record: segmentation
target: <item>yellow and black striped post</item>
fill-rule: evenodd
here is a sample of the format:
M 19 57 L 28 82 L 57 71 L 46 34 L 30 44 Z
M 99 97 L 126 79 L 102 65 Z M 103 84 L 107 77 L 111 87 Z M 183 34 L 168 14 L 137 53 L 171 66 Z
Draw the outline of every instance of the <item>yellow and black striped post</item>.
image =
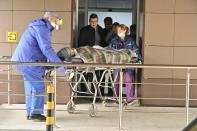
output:
M 53 86 L 52 85 L 48 85 L 47 88 L 47 94 L 48 98 L 47 103 L 47 113 L 46 126 L 46 130 L 49 131 L 53 131 L 54 119 L 54 91 L 55 91 Z

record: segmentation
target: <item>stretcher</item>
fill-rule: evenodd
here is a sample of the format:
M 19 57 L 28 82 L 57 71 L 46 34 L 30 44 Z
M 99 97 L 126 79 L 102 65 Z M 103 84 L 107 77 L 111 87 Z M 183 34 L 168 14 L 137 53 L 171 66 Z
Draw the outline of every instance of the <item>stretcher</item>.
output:
M 95 72 L 95 70 L 88 70 L 90 69 L 83 67 L 85 68 L 72 67 L 74 68 L 69 68 L 65 70 L 65 75 L 57 76 L 55 77 L 59 78 L 61 78 L 60 77 L 64 79 L 66 83 L 69 83 L 69 85 L 72 91 L 70 99 L 68 103 L 67 104 L 67 109 L 68 113 L 74 113 L 76 108 L 76 106 L 73 99 L 74 99 L 75 96 L 80 93 L 80 94 L 84 94 L 88 95 L 93 96 L 93 100 L 90 106 L 89 110 L 89 114 L 90 116 L 94 116 L 97 114 L 95 114 L 96 112 L 95 111 L 97 107 L 96 107 L 95 103 L 98 92 L 98 87 L 97 85 L 98 81 Z M 46 76 L 45 76 L 47 80 L 52 81 L 54 76 L 53 77 L 51 73 L 52 71 L 53 70 L 49 70 L 46 74 Z M 83 92 L 78 90 L 78 88 L 81 83 L 85 83 L 84 84 L 87 90 L 87 92 Z M 91 81 L 88 81 L 85 76 L 87 73 L 93 76 Z M 93 91 L 91 90 L 93 87 Z M 99 94 L 101 94 L 100 92 Z M 90 84 L 91 83 L 93 84 Z
M 106 103 L 106 98 L 105 98 L 102 96 L 100 88 L 105 88 L 109 86 L 107 85 L 103 85 L 102 82 L 104 78 L 105 80 L 105 76 L 107 73 L 109 77 L 109 81 L 107 82 L 111 83 L 111 86 L 108 88 L 112 88 L 115 100 L 114 98 L 114 100 L 118 102 L 117 95 L 114 88 L 114 79 L 117 79 L 117 76 L 116 78 L 112 78 L 112 73 L 113 69 L 109 68 L 102 68 L 96 67 L 98 68 L 88 67 L 75 67 L 71 68 L 67 68 L 64 77 L 66 82 L 69 82 L 72 92 L 69 102 L 67 104 L 67 111 L 70 113 L 74 113 L 76 108 L 76 106 L 73 100 L 76 94 L 80 93 L 81 94 L 86 94 L 92 96 L 93 96 L 93 100 L 90 106 L 89 111 L 89 115 L 92 117 L 96 115 L 96 112 L 97 108 L 95 103 L 96 101 L 97 95 L 98 93 L 99 99 L 100 97 L 104 104 Z M 81 51 L 82 53 L 86 53 L 81 55 L 81 58 L 72 58 L 70 62 L 73 63 L 86 63 L 103 62 L 103 57 L 104 55 L 106 58 L 106 55 L 112 58 L 115 62 L 120 61 L 124 62 L 128 59 L 125 59 L 125 57 L 120 57 L 121 60 L 115 59 L 114 56 L 109 56 L 110 55 L 109 51 L 108 54 L 101 55 L 101 53 L 96 50 L 90 50 L 90 51 L 85 48 L 84 47 Z M 83 92 L 78 90 L 78 87 L 80 83 L 82 83 L 83 82 L 87 90 L 87 92 Z M 90 58 L 89 56 L 88 59 L 83 59 L 87 56 L 87 52 L 97 52 L 98 55 Z M 103 72 L 99 80 L 97 79 L 96 72 L 98 70 L 102 70 Z M 85 76 L 87 73 L 92 75 L 92 80 L 90 81 L 87 80 Z M 50 72 L 48 72 L 46 76 L 49 78 L 47 79 L 51 78 Z M 131 59 L 130 58 L 131 63 L 135 63 L 137 62 L 136 59 L 131 61 Z M 104 60 L 106 63 L 106 61 L 110 61 L 110 59 L 106 60 Z M 122 53 L 123 52 L 118 52 L 118 54 Z M 91 90 L 93 87 L 93 91 Z M 75 82 L 72 81 L 74 80 Z
M 77 82 L 73 83 L 71 80 L 70 85 L 70 86 L 72 90 L 72 92 L 70 100 L 67 104 L 67 111 L 70 113 L 74 113 L 75 109 L 75 104 L 73 100 L 74 96 L 78 93 L 82 94 L 86 94 L 92 96 L 93 96 L 93 100 L 90 106 L 89 110 L 89 114 L 90 116 L 94 116 L 97 114 L 95 114 L 96 112 L 95 111 L 97 108 L 95 104 L 96 99 L 98 91 L 97 84 L 98 83 L 97 78 L 95 72 L 95 70 L 87 70 L 87 68 L 76 68 L 74 72 L 72 73 L 75 74 L 71 76 L 78 76 L 78 78 L 75 77 L 75 82 L 77 79 Z M 83 82 L 87 90 L 87 92 L 78 91 L 78 87 L 81 83 L 82 82 Z M 93 80 L 89 82 L 86 78 L 84 74 L 88 74 L 87 73 L 93 76 L 92 79 Z M 93 87 L 93 92 L 92 90 Z

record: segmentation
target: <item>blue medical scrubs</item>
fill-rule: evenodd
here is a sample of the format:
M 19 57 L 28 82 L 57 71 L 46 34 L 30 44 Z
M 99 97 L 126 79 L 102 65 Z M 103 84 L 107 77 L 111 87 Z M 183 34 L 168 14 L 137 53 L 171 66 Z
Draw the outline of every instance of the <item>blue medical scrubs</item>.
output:
M 12 57 L 12 61 L 21 62 L 47 62 L 48 59 L 50 61 L 48 62 L 53 62 L 57 63 L 61 61 L 53 49 L 51 43 L 51 33 L 53 29 L 52 25 L 50 24 L 48 20 L 44 19 L 39 19 L 37 20 L 36 20 L 31 23 L 23 34 L 17 47 Z M 31 114 L 43 114 L 44 110 L 44 96 L 35 96 L 38 95 L 44 95 L 45 93 L 45 89 L 43 79 L 44 81 L 44 73 L 47 67 L 35 66 L 25 66 L 19 65 L 21 66 L 17 66 L 17 68 L 22 74 L 24 79 L 24 83 L 26 98 L 26 107 L 27 115 L 31 117 Z
M 44 96 L 45 88 L 43 80 L 43 76 L 37 75 L 37 73 L 29 72 L 22 72 L 24 80 L 24 84 L 26 97 L 26 107 L 27 115 L 36 114 L 43 114 L 44 108 Z M 34 96 L 37 95 L 39 96 Z

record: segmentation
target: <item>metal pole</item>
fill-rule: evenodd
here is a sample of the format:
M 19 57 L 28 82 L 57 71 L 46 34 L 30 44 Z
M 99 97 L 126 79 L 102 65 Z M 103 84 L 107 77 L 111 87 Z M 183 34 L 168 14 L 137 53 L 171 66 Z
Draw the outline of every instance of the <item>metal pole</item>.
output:
M 189 95 L 190 81 L 190 69 L 188 69 L 187 72 L 186 86 L 186 91 L 185 104 L 186 112 L 185 110 L 186 118 L 186 125 L 188 125 L 189 121 L 188 119 L 189 115 Z
M 122 94 L 123 90 L 122 92 L 123 84 L 123 73 L 121 68 L 119 79 L 119 131 L 122 130 Z
M 56 68 L 55 66 L 54 73 L 53 85 L 54 87 L 54 126 L 57 127 L 58 127 L 56 124 L 56 110 L 57 96 L 57 89 L 56 91 L 57 85 L 57 73 Z
M 11 89 L 11 83 L 10 85 L 11 78 L 10 71 L 11 69 L 9 64 L 8 66 L 8 105 L 10 105 L 11 101 L 10 97 Z
M 140 28 L 140 0 L 137 0 L 137 19 L 136 32 L 136 42 L 139 48 L 139 38 L 140 34 L 139 36 Z
M 131 4 L 132 8 L 132 24 L 137 24 L 137 0 L 132 0 L 132 6 Z
M 137 92 L 138 86 L 139 85 L 135 83 L 138 83 L 138 69 L 136 67 L 134 70 L 135 74 L 134 81 L 135 85 L 134 83 L 134 89 L 135 93 L 134 91 L 134 97 L 137 98 L 138 90 Z M 133 84 L 132 82 L 131 84 Z
M 137 27 L 136 32 L 136 43 L 138 47 L 140 47 L 139 44 L 139 35 L 140 37 L 139 33 L 140 21 L 140 16 L 139 18 L 140 12 L 140 0 L 137 0 L 137 22 L 136 29 Z M 138 83 L 138 75 L 140 75 L 138 69 L 136 68 L 134 69 L 135 73 L 135 76 L 134 83 Z M 137 97 L 137 91 L 138 85 L 136 84 L 134 85 L 135 91 L 135 92 L 134 96 Z
M 85 8 L 84 12 L 85 16 L 84 21 L 85 21 L 85 25 L 88 25 L 88 6 L 89 0 L 85 0 Z
M 155 64 L 132 64 L 128 63 L 122 64 L 107 64 L 91 63 L 65 63 L 67 64 L 63 63 L 41 63 L 25 62 L 4 62 L 0 61 L 0 65 L 15 65 L 32 66 L 59 66 L 74 67 L 72 66 L 81 67 L 92 67 L 90 68 L 95 67 L 103 67 L 107 68 L 105 67 L 118 68 L 116 67 L 121 68 L 138 68 L 155 69 L 189 69 L 187 68 L 193 69 L 197 69 L 197 66 L 191 65 L 171 65 Z
M 75 34 L 74 32 L 75 37 L 74 35 L 75 44 L 74 42 L 74 47 L 77 47 L 78 45 L 78 25 L 79 19 L 78 21 L 79 17 L 78 18 L 79 14 L 79 0 L 75 0 L 75 14 L 74 23 L 75 23 L 74 28 Z

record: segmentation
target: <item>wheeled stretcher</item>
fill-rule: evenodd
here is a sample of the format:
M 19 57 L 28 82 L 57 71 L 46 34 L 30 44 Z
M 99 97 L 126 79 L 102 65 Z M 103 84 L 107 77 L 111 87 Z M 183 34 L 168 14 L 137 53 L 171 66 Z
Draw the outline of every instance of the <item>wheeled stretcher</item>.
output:
M 93 100 L 90 106 L 89 111 L 89 115 L 91 116 L 95 116 L 97 107 L 96 107 L 95 103 L 97 95 L 98 94 L 100 98 L 104 101 L 106 101 L 105 100 L 101 93 L 100 88 L 105 87 L 107 86 L 102 84 L 103 79 L 105 79 L 105 74 L 108 74 L 109 78 L 109 82 L 111 82 L 111 87 L 109 88 L 112 88 L 114 94 L 114 98 L 118 98 L 117 97 L 114 87 L 114 79 L 117 79 L 115 78 L 113 79 L 111 74 L 112 74 L 113 69 L 107 68 L 102 68 L 96 67 L 98 68 L 89 67 L 85 67 L 81 68 L 77 67 L 72 67 L 74 68 L 68 68 L 65 73 L 65 81 L 69 82 L 69 84 L 72 90 L 72 92 L 70 100 L 67 104 L 67 111 L 70 113 L 74 113 L 76 106 L 73 100 L 73 99 L 77 93 L 83 94 L 87 94 L 93 96 Z M 103 50 L 99 49 L 94 49 L 89 47 L 85 47 L 78 50 L 79 55 L 80 53 L 80 58 L 74 58 L 69 62 L 90 63 L 117 63 L 115 64 L 121 63 L 119 64 L 131 62 L 131 60 L 132 56 L 134 59 L 135 55 L 131 53 L 133 53 L 133 52 L 126 50 L 120 51 L 116 51 L 114 54 L 114 50 L 108 50 L 103 53 Z M 87 92 L 82 92 L 78 90 L 78 87 L 80 83 L 84 82 L 82 83 L 84 83 L 86 88 L 87 88 Z M 103 71 L 99 80 L 97 78 L 96 74 L 96 70 L 103 70 Z M 92 77 L 91 81 L 88 81 L 85 76 L 87 73 L 92 75 Z M 133 61 L 132 61 L 133 64 L 135 62 Z M 93 87 L 93 91 L 91 90 Z M 92 55 L 91 57 L 89 56 Z M 74 80 L 75 82 L 72 81 Z

